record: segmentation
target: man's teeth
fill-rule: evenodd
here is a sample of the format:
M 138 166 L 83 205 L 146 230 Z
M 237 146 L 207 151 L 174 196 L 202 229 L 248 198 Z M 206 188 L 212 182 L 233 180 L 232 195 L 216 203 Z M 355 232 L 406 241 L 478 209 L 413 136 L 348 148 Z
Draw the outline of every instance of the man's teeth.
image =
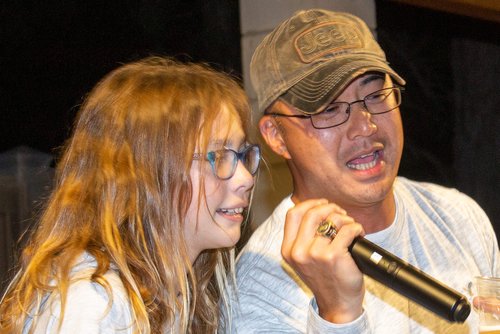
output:
M 349 163 L 346 165 L 350 168 L 358 170 L 367 170 L 373 168 L 376 164 L 379 156 L 378 151 L 377 151 L 372 154 L 369 154 L 361 156 L 357 159 L 356 160 L 360 159 L 364 159 L 370 156 L 374 157 L 373 158 L 370 162 L 362 163 Z
M 218 210 L 225 214 L 231 215 L 240 214 L 244 211 L 244 208 L 236 208 L 234 209 L 222 209 Z
M 357 170 L 367 170 L 374 167 L 376 165 L 376 161 L 371 161 L 373 162 L 360 164 L 354 165 L 349 165 L 350 168 L 353 168 Z

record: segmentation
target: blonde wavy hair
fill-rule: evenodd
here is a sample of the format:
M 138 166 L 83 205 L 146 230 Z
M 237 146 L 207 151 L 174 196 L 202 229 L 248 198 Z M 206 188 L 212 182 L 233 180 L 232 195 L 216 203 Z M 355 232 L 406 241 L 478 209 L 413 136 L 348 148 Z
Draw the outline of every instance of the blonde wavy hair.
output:
M 247 99 L 237 80 L 202 64 L 184 63 L 164 57 L 150 57 L 120 67 L 102 79 L 90 93 L 80 108 L 73 134 L 66 145 L 57 167 L 56 184 L 38 223 L 21 255 L 18 271 L 2 298 L 0 306 L 0 333 L 20 333 L 32 310 L 38 310 L 43 296 L 55 292 L 61 296 L 61 323 L 70 280 L 70 271 L 82 252 L 87 252 L 96 259 L 97 268 L 90 279 L 105 288 L 111 298 L 112 288 L 103 276 L 114 264 L 129 296 L 134 318 L 133 328 L 136 333 L 159 333 L 165 328 L 172 328 L 177 321 L 183 333 L 212 333 L 217 331 L 220 315 L 219 303 L 229 308 L 227 287 L 234 286 L 234 248 L 203 251 L 192 266 L 183 234 L 184 220 L 193 195 L 190 170 L 196 145 L 201 145 L 200 150 L 205 151 L 211 136 L 212 127 L 223 105 L 240 117 L 245 131 L 249 134 L 251 112 Z

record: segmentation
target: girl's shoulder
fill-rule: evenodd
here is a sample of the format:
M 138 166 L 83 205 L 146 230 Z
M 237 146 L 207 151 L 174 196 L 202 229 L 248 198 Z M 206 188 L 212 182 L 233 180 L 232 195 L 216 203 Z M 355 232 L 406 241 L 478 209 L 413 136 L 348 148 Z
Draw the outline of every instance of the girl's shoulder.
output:
M 100 278 L 94 280 L 92 276 L 95 271 L 96 265 L 95 259 L 85 254 L 72 269 L 71 279 L 64 305 L 64 316 L 61 329 L 57 329 L 61 315 L 61 299 L 59 293 L 53 293 L 46 297 L 41 310 L 38 316 L 35 333 L 49 333 L 56 332 L 77 334 L 98 332 L 107 333 L 132 333 L 132 311 L 126 291 L 118 273 L 111 268 Z

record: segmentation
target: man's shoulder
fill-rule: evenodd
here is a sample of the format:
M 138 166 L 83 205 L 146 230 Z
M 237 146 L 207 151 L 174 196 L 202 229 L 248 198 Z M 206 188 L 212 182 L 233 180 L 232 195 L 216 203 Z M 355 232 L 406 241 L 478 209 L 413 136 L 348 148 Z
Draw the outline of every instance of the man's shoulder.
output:
M 283 228 L 278 220 L 272 218 L 274 216 L 270 216 L 252 232 L 252 234 L 240 252 L 237 259 L 237 265 L 241 267 L 241 264 L 250 260 L 250 259 L 254 260 L 266 256 L 272 256 L 280 249 L 282 240 Z
M 285 216 L 287 211 L 293 204 L 288 196 L 279 204 L 268 218 L 254 230 L 251 236 L 243 248 L 239 253 L 236 264 L 238 278 L 245 276 L 248 271 L 256 272 L 262 269 L 269 268 L 275 266 L 280 266 L 281 260 L 281 247 L 283 236 L 283 229 Z
M 461 220 L 466 217 L 485 222 L 489 221 L 482 208 L 478 205 L 476 201 L 466 194 L 456 189 L 440 185 L 433 183 L 410 180 L 403 177 L 398 177 L 395 183 L 395 191 L 397 200 L 404 203 L 403 206 L 408 210 L 420 209 L 426 212 L 436 214 L 442 217 L 461 217 Z
M 278 241 L 280 246 L 283 235 L 283 231 L 286 213 L 293 205 L 293 203 L 289 195 L 280 202 L 275 208 L 269 217 L 263 222 L 256 227 L 244 248 L 243 251 L 256 250 L 260 252 L 274 248 Z
M 474 203 L 474 200 L 466 194 L 461 192 L 457 189 L 429 182 L 411 180 L 400 176 L 396 179 L 395 186 L 396 193 L 408 195 L 414 198 L 421 198 L 432 202 L 444 204 L 448 202 L 453 203 L 457 203 L 457 201 L 470 203 Z

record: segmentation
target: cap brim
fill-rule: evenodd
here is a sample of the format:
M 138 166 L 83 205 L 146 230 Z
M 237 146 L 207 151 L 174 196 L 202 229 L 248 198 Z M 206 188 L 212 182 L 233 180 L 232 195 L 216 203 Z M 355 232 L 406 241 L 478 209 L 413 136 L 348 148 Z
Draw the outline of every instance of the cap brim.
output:
M 360 56 L 355 59 L 351 54 L 350 57 L 345 59 L 326 62 L 317 67 L 314 72 L 306 76 L 281 96 L 284 100 L 298 109 L 303 113 L 310 114 L 316 113 L 323 109 L 328 103 L 337 98 L 348 85 L 356 78 L 364 73 L 372 71 L 385 73 L 391 76 L 398 84 L 403 86 L 405 82 L 398 74 L 389 67 L 387 63 L 381 60 Z

